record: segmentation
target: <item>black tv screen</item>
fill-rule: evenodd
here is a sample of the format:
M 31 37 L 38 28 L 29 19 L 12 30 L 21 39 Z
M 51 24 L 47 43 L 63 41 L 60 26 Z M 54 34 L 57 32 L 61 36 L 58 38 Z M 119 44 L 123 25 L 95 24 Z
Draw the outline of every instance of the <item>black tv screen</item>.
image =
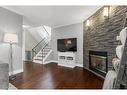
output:
M 61 52 L 70 52 L 68 51 L 72 52 L 76 52 L 77 50 L 77 38 L 68 38 L 66 39 L 58 39 L 57 42 L 57 50 Z

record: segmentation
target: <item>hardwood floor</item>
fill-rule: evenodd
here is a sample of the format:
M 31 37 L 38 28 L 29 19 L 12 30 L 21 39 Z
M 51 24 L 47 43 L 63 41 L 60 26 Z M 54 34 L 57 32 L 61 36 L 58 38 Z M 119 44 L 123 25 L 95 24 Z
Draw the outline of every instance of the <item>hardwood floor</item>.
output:
M 44 65 L 31 62 L 25 62 L 24 65 L 24 72 L 16 75 L 16 79 L 10 82 L 14 85 L 19 89 L 101 89 L 103 84 L 103 79 L 100 78 L 88 71 L 84 69 L 79 67 L 71 68 L 59 66 L 55 63 L 51 63 L 47 64 Z

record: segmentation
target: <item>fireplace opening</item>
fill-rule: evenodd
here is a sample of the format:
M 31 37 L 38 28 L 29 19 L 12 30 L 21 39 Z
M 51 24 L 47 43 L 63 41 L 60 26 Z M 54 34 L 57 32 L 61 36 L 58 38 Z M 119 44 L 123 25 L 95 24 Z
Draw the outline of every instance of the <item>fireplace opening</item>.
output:
M 107 73 L 108 67 L 107 68 L 108 64 L 108 61 L 107 52 L 103 51 L 105 52 L 99 51 L 89 51 L 89 69 L 104 77 L 105 77 L 106 73 Z

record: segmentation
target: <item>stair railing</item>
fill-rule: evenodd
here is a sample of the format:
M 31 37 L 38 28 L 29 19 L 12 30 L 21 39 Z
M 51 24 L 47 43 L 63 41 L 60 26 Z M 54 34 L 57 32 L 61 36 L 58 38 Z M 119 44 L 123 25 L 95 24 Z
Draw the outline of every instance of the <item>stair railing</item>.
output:
M 48 45 L 50 40 L 49 41 L 49 36 L 50 36 L 48 32 L 47 31 L 43 25 L 44 32 L 45 31 L 46 32 L 48 36 L 44 37 L 40 42 L 35 45 L 37 46 L 34 46 L 33 50 L 32 48 L 32 59 L 37 55 L 39 51 L 42 51 L 42 58 L 43 56 L 43 51 L 47 45 Z M 42 60 L 43 62 L 43 59 Z
M 47 48 L 45 47 L 49 45 L 49 41 L 47 44 L 45 44 L 41 51 L 42 53 L 42 62 L 43 64 L 43 59 L 44 49 Z

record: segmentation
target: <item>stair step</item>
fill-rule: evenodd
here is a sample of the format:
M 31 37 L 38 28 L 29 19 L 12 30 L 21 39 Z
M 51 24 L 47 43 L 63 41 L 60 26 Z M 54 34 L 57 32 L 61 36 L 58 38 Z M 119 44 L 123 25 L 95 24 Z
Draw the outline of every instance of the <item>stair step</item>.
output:
M 42 49 L 45 50 L 50 50 L 50 48 L 44 48 L 46 49 Z
M 45 47 L 47 48 L 43 48 L 46 49 L 52 49 L 49 47 Z
M 46 57 L 44 57 L 36 57 L 33 59 L 42 59 Z
M 46 57 L 43 55 L 44 56 L 40 55 L 36 57 Z
M 42 61 L 42 59 L 33 59 L 35 60 Z
M 47 52 L 43 53 L 39 53 L 39 55 L 47 55 L 49 53 Z
M 49 52 L 51 50 L 43 50 L 43 52 Z M 41 50 L 41 52 L 42 52 L 42 51 Z
M 39 53 L 37 56 L 47 55 L 48 51 L 47 53 Z
M 36 56 L 45 56 L 49 53 L 44 53 L 46 54 L 39 54 Z
M 43 49 L 43 53 L 45 51 L 50 51 L 50 49 Z M 42 51 L 41 50 L 41 52 L 42 52 Z
M 44 51 L 40 51 L 43 52 L 49 52 L 51 50 L 42 50 Z
M 47 54 L 49 52 L 42 52 L 44 53 L 40 52 L 39 54 Z
M 43 50 L 44 51 L 40 51 L 34 58 L 33 61 L 37 63 L 39 62 L 42 63 L 42 61 L 50 51 L 51 49 L 51 47 L 50 46 L 46 46 Z
M 34 60 L 33 62 L 43 64 L 43 62 L 38 60 Z

